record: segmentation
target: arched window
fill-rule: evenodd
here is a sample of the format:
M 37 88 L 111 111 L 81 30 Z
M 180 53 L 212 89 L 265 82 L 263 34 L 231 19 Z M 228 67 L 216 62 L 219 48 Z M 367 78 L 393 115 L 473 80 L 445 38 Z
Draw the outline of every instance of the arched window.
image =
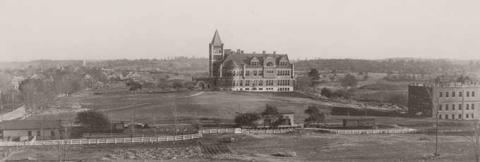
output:
M 265 65 L 269 66 L 273 66 L 273 62 L 269 62 Z

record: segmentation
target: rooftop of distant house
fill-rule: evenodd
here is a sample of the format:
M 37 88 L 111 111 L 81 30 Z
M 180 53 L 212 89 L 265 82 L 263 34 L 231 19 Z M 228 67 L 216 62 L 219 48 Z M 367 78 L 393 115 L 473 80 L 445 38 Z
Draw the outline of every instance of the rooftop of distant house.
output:
M 57 129 L 62 128 L 62 126 L 61 121 L 57 120 L 14 120 L 10 121 L 0 122 L 0 130 L 28 130 L 47 129 Z

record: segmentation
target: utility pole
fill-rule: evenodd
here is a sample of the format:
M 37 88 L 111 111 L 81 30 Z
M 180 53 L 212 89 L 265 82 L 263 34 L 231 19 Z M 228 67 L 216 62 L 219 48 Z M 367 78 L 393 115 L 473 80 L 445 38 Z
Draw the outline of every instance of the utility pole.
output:
M 435 94 L 438 92 L 435 92 L 435 88 L 436 84 L 434 83 L 431 88 L 431 91 L 430 91 L 427 89 L 426 88 L 427 93 L 431 99 L 432 109 L 432 111 L 435 110 L 435 117 L 436 121 L 435 128 L 435 149 L 434 156 L 435 158 L 440 156 L 440 154 L 438 152 L 438 136 L 439 118 L 439 108 L 438 110 L 439 102 L 439 97 L 441 96 L 435 97 Z M 433 103 L 436 101 L 436 104 Z M 433 112 L 432 113 L 433 115 Z
M 132 124 L 131 122 L 132 130 L 132 139 L 135 134 L 135 121 L 136 109 L 134 109 L 134 111 L 132 115 Z

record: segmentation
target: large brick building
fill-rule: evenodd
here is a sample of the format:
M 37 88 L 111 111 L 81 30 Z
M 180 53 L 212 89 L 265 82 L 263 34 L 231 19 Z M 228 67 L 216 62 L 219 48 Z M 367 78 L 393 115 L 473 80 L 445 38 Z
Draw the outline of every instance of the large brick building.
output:
M 238 50 L 234 51 L 229 49 L 224 49 L 224 45 L 220 38 L 218 31 L 216 31 L 209 46 L 209 78 L 214 87 L 216 87 L 222 90 L 241 91 L 268 92 L 286 92 L 294 90 L 295 78 L 294 65 L 289 60 L 287 54 L 267 53 L 264 51 L 261 53 L 244 53 L 243 50 Z
M 479 109 L 480 107 L 480 84 L 473 82 L 467 83 L 451 82 L 449 83 L 413 83 L 409 85 L 408 92 L 408 111 L 410 115 L 414 116 L 433 117 L 437 116 L 439 119 L 468 120 L 480 119 Z

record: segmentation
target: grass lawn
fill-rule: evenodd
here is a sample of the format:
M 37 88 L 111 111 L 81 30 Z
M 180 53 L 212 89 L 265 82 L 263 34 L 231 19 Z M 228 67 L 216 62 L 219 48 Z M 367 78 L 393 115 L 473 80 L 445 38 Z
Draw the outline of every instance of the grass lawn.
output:
M 386 135 L 339 135 L 308 133 L 301 135 L 222 135 L 218 136 L 208 135 L 203 139 L 199 139 L 203 143 L 221 143 L 221 139 L 233 137 L 238 141 L 231 143 L 224 143 L 231 149 L 232 153 L 224 156 L 214 156 L 213 159 L 203 157 L 194 157 L 191 159 L 178 159 L 182 161 L 267 161 L 366 161 L 474 161 L 474 155 L 472 150 L 472 146 L 467 139 L 461 136 L 439 136 L 439 148 L 440 158 L 435 160 L 430 159 L 435 149 L 435 137 L 431 136 L 418 134 Z M 84 160 L 100 160 L 110 154 L 125 155 L 129 152 L 148 151 L 153 151 L 157 157 L 165 157 L 166 160 L 170 159 L 172 152 L 162 151 L 167 147 L 193 147 L 199 144 L 195 142 L 189 144 L 171 145 L 173 144 L 147 145 L 125 145 L 69 146 L 64 149 L 67 159 Z M 28 157 L 39 160 L 55 160 L 59 155 L 57 146 L 26 147 L 26 151 L 14 155 L 10 159 L 24 159 Z M 273 155 L 280 152 L 293 152 L 297 155 L 293 157 L 279 157 Z M 176 154 L 181 157 L 181 152 Z M 124 156 L 116 157 L 122 159 Z
M 171 123 L 176 115 L 178 120 L 189 119 L 212 118 L 232 120 L 237 113 L 248 112 L 260 112 L 264 110 L 266 104 L 272 104 L 277 106 L 280 111 L 295 112 L 297 121 L 302 121 L 305 117 L 304 111 L 308 105 L 315 104 L 321 104 L 321 102 L 306 98 L 286 97 L 279 97 L 262 95 L 236 94 L 228 92 L 180 92 L 176 93 L 138 94 L 128 93 L 92 95 L 94 94 L 85 95 L 77 95 L 61 98 L 57 101 L 58 108 L 67 109 L 74 101 L 87 108 L 103 112 L 113 120 L 130 120 L 135 116 L 135 121 L 141 121 L 150 122 L 154 120 L 158 123 Z M 56 119 L 69 120 L 73 120 L 75 116 L 74 112 L 68 113 L 36 115 L 30 119 L 47 119 L 51 120 Z
M 369 136 L 365 135 L 319 135 L 289 136 L 262 136 L 255 138 L 251 138 L 231 145 L 234 151 L 241 155 L 245 155 L 253 159 L 269 161 L 425 161 L 429 161 L 428 158 L 433 154 L 435 146 L 435 137 L 423 135 L 373 135 Z M 456 136 L 440 136 L 439 151 L 441 157 L 435 161 L 473 161 L 474 157 L 471 146 L 464 137 Z M 295 152 L 298 157 L 274 157 L 271 155 L 279 152 Z

